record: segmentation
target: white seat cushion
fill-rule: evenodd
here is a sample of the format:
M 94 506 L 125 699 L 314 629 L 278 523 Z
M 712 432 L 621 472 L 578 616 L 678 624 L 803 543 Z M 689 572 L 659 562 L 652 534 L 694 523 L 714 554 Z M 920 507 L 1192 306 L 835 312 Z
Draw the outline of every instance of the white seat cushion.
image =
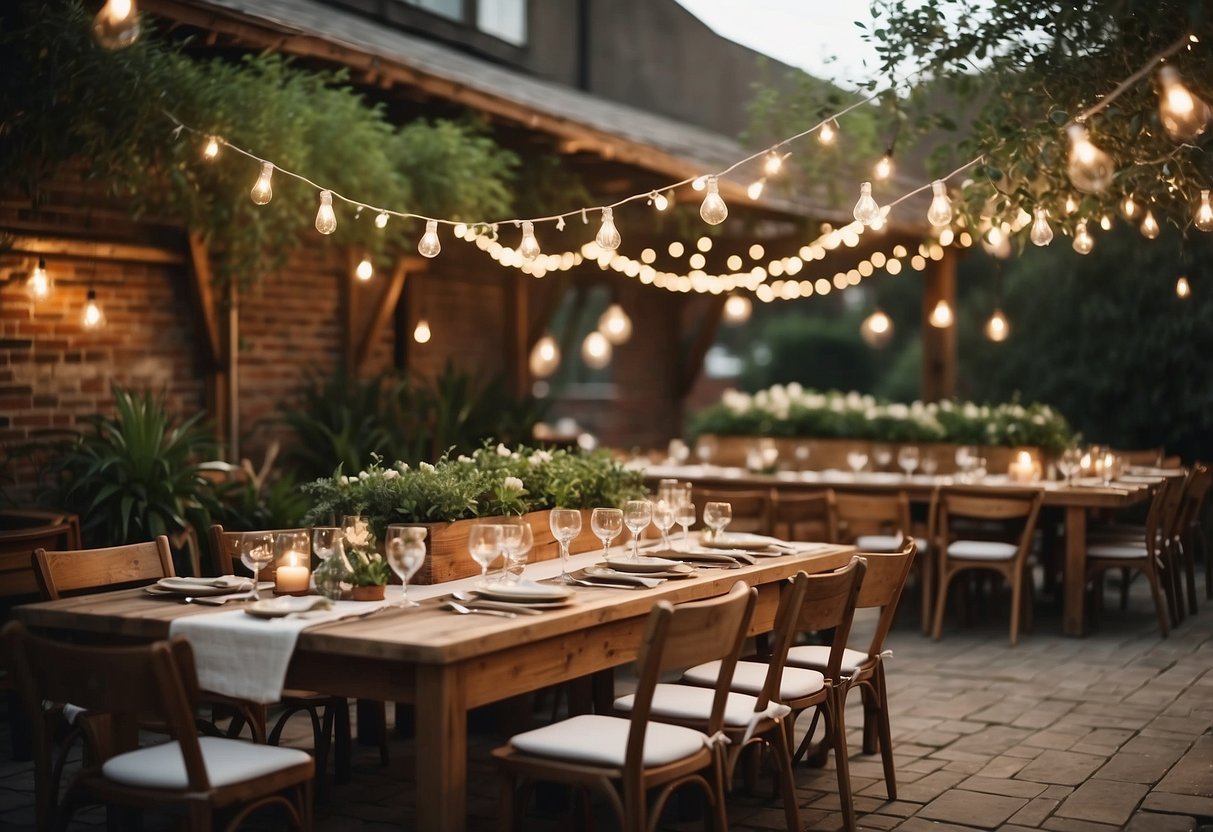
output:
M 820 672 L 803 668 L 785 666 L 781 680 L 779 697 L 781 701 L 786 702 L 806 697 L 821 690 L 824 686 L 824 677 Z M 737 663 L 730 686 L 731 690 L 756 696 L 761 693 L 766 680 L 769 666 L 764 662 L 742 661 Z M 710 688 L 715 686 L 721 665 L 721 661 L 713 661 L 689 669 L 683 676 L 683 680 L 691 684 L 705 686 Z
M 225 738 L 200 737 L 199 744 L 211 787 L 221 787 L 273 773 L 311 760 L 309 753 L 296 749 L 284 748 Z M 178 742 L 172 742 L 142 748 L 115 756 L 103 764 L 102 773 L 106 778 L 124 785 L 157 789 L 187 789 L 189 784 L 184 761 Z
M 856 538 L 855 545 L 860 552 L 889 553 L 895 552 L 899 549 L 902 538 L 898 535 L 862 535 Z M 929 543 L 923 538 L 914 538 L 919 553 L 927 552 Z
M 676 684 L 658 684 L 655 689 L 650 712 L 653 716 L 686 721 L 707 720 L 710 714 L 715 694 L 715 689 Z M 757 697 L 742 693 L 730 693 L 725 708 L 724 725 L 728 727 L 747 727 L 754 715 Z M 633 705 L 634 695 L 628 695 L 615 700 L 614 706 L 619 711 L 630 712 Z
M 1018 547 L 1013 544 L 995 541 L 969 540 L 956 540 L 947 547 L 947 553 L 949 557 L 979 560 L 1008 560 L 1013 558 L 1018 551 Z
M 1144 541 L 1137 543 L 1130 542 L 1124 543 L 1103 543 L 1088 545 L 1086 554 L 1090 557 L 1113 558 L 1121 558 L 1130 559 L 1147 557 L 1147 551 Z
M 625 718 L 599 715 L 580 715 L 514 736 L 509 741 L 510 746 L 523 753 L 573 762 L 607 766 L 624 766 L 631 721 Z M 647 767 L 663 765 L 690 757 L 708 745 L 708 739 L 703 733 L 686 727 L 650 721 L 646 729 L 642 764 Z
M 805 645 L 792 647 L 789 651 L 787 660 L 788 664 L 804 668 L 819 668 L 824 670 L 828 664 L 831 647 L 824 645 Z M 844 648 L 841 666 L 841 674 L 850 675 L 856 670 L 861 663 L 867 660 L 868 656 L 865 652 L 849 648 Z

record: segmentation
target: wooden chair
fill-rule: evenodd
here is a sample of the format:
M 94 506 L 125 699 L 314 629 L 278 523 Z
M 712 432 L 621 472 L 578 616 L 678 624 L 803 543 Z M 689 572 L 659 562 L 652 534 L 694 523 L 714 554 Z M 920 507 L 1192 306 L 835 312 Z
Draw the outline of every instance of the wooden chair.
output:
M 1159 466 L 1164 458 L 1165 449 L 1160 447 L 1153 448 L 1118 450 L 1113 449 L 1109 452 L 1123 460 L 1126 464 L 1138 466 Z
M 1043 495 L 1039 489 L 1009 489 L 996 495 L 968 490 L 962 487 L 940 488 L 936 514 L 937 532 L 930 536 L 941 544 L 937 559 L 938 583 L 932 638 L 940 639 L 949 586 L 956 575 L 973 570 L 992 571 L 1002 575 L 1012 588 L 1010 639 L 1012 647 L 1017 643 L 1022 615 L 1026 626 L 1031 622 L 1031 576 L 1027 565 Z M 958 536 L 954 528 L 958 519 L 966 526 L 963 537 Z M 984 531 L 987 525 L 999 527 L 1001 531 Z M 962 521 L 975 521 L 970 526 Z M 1019 526 L 1016 531 L 1006 526 Z
M 2 636 L 14 667 L 23 704 L 34 731 L 40 829 L 50 819 L 52 795 L 45 793 L 55 735 L 65 702 L 84 710 L 81 721 L 88 726 L 92 756 L 72 781 L 54 813 L 55 828 L 65 828 L 76 808 L 91 802 L 140 810 L 178 804 L 186 808 L 188 829 L 212 831 L 214 811 L 234 809 L 235 815 L 225 828 L 233 829 L 255 810 L 275 804 L 286 809 L 296 829 L 311 829 L 310 793 L 314 767 L 310 756 L 298 750 L 255 745 L 237 740 L 197 736 L 193 715 L 198 693 L 191 649 L 185 640 L 161 641 L 138 647 L 104 647 L 76 645 L 32 635 L 17 621 L 7 625 Z M 168 727 L 171 742 L 137 748 L 138 718 L 151 719 Z
M 877 608 L 880 612 L 877 626 L 866 652 L 848 647 L 843 650 L 840 670 L 844 677 L 839 681 L 845 688 L 843 699 L 854 687 L 860 689 L 864 707 L 863 751 L 867 754 L 881 752 L 888 800 L 897 800 L 895 772 L 884 665 L 884 642 L 892 626 L 900 598 L 917 553 L 917 547 L 913 539 L 906 535 L 894 553 L 861 552 L 860 556 L 866 561 L 866 568 L 855 603 L 855 609 Z M 824 673 L 828 672 L 833 646 L 804 645 L 791 648 L 787 661 L 790 667 L 808 668 Z
M 838 542 L 837 520 L 834 493 L 827 489 L 821 492 L 806 494 L 782 494 L 776 491 L 771 495 L 771 534 L 784 540 Z
M 504 778 L 500 815 L 502 826 L 518 826 L 523 805 L 515 800 L 518 781 L 554 781 L 605 793 L 625 832 L 649 832 L 670 794 L 681 784 L 696 783 L 711 802 L 715 830 L 723 832 L 728 828 L 724 798 L 723 752 L 714 738 L 724 723 L 728 689 L 754 606 L 756 592 L 739 581 L 726 596 L 675 606 L 660 600 L 649 615 L 637 661 L 638 681 L 629 718 L 591 714 L 581 715 L 511 737 L 508 744 L 492 752 Z M 714 659 L 721 660 L 720 682 L 714 693 L 707 732 L 650 720 L 660 673 Z M 650 807 L 648 792 L 660 788 Z
M 708 502 L 718 501 L 731 503 L 732 508 L 732 518 L 726 531 L 762 534 L 771 534 L 771 494 L 770 490 L 712 489 L 699 491 L 696 496 L 696 501 L 702 512 L 702 507 Z
M 1178 524 L 1180 548 L 1188 582 L 1188 598 L 1190 610 L 1194 615 L 1197 611 L 1194 566 L 1196 550 L 1199 543 L 1205 568 L 1206 599 L 1213 599 L 1213 565 L 1210 561 L 1210 553 L 1202 522 L 1205 506 L 1213 481 L 1213 472 L 1208 463 L 1197 461 L 1192 467 Z
M 175 576 L 168 538 L 162 534 L 153 541 L 105 548 L 50 551 L 42 547 L 34 552 L 35 570 L 39 588 L 46 600 L 57 600 L 65 594 L 74 595 L 119 587 L 151 584 L 162 578 Z

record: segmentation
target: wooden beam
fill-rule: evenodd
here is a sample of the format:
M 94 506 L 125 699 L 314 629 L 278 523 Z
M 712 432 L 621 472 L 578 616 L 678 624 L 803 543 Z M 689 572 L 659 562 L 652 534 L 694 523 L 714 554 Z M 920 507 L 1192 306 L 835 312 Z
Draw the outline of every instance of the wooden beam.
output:
M 208 247 L 202 234 L 191 231 L 188 236 L 192 268 L 190 285 L 195 303 L 195 310 L 204 331 L 208 362 L 214 367 L 223 366 L 220 330 L 215 308 L 213 274 L 210 266 Z
M 358 317 L 357 312 L 357 285 L 356 268 L 360 259 L 352 249 L 348 255 L 347 268 L 340 281 L 340 298 L 343 321 L 342 332 L 342 365 L 346 373 L 351 376 L 357 376 L 357 367 L 355 361 L 356 347 L 355 342 Z
M 224 343 L 216 308 L 213 273 L 211 269 L 207 243 L 203 235 L 192 230 L 188 235 L 191 265 L 187 278 L 195 317 L 199 326 L 205 361 L 205 387 L 206 407 L 211 416 L 220 446 L 226 446 L 231 459 L 237 451 L 231 443 L 235 442 L 234 423 L 231 418 L 236 397 L 230 384 L 231 358 L 231 341 Z
M 185 265 L 187 260 L 180 250 L 150 245 L 110 243 L 95 241 L 18 235 L 11 238 L 10 252 L 38 256 L 116 261 L 163 265 Z
M 929 262 L 924 277 L 922 300 L 922 333 L 923 345 L 921 397 L 923 401 L 932 402 L 953 397 L 956 392 L 956 253 L 952 247 L 947 247 L 942 260 Z M 953 313 L 953 324 L 945 328 L 938 328 L 930 324 L 929 319 L 932 311 L 941 300 L 947 302 Z
M 422 272 L 425 261 L 420 258 L 402 256 L 397 259 L 390 278 L 380 295 L 369 322 L 363 329 L 354 357 L 353 370 L 356 375 L 361 373 L 379 334 L 391 319 L 404 287 L 407 274 L 411 270 L 416 273 Z
M 511 281 L 508 291 L 506 315 L 505 343 L 506 372 L 511 391 L 517 396 L 523 396 L 530 383 L 529 360 L 528 296 L 528 282 L 532 279 L 518 271 L 506 278 Z
M 678 393 L 680 399 L 684 399 L 690 392 L 701 371 L 707 352 L 715 340 L 727 296 L 722 294 L 707 296 L 705 310 L 698 328 L 688 349 L 681 367 L 681 376 L 679 380 Z

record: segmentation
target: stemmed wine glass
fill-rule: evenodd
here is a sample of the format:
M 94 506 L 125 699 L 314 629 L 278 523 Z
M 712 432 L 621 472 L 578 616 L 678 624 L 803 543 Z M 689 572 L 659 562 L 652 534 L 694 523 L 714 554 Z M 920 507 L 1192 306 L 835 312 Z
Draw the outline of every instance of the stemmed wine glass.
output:
M 920 462 L 920 467 L 924 475 L 928 476 L 932 476 L 937 472 L 939 463 L 937 458 L 933 452 L 928 452 L 922 455 Z
M 333 601 L 341 598 L 341 581 L 349 569 L 344 554 L 344 539 L 343 530 L 338 527 L 314 527 L 312 533 L 312 550 L 321 562 L 313 575 L 313 579 L 319 592 Z
M 561 580 L 567 582 L 570 576 L 567 570 L 567 563 L 569 555 L 569 544 L 581 532 L 582 524 L 582 519 L 580 511 L 573 509 L 562 509 L 558 508 L 552 510 L 549 515 L 549 524 L 551 532 L 559 544 L 561 563 Z
M 632 534 L 631 547 L 631 560 L 637 560 L 639 556 L 639 537 L 641 532 L 652 523 L 652 504 L 647 500 L 631 500 L 626 502 L 623 512 L 624 523 Z
M 868 462 L 868 454 L 862 451 L 853 450 L 847 452 L 847 462 L 852 471 L 856 474 L 864 470 Z
M 724 530 L 731 521 L 732 513 L 731 502 L 707 502 L 704 507 L 703 514 L 703 522 L 712 531 L 712 539 L 716 540 L 720 538 Z
M 594 508 L 591 515 L 591 528 L 595 535 L 602 541 L 604 560 L 609 559 L 608 550 L 610 543 L 621 534 L 623 526 L 623 513 L 620 509 L 612 508 Z
M 505 559 L 505 577 L 508 583 L 518 583 L 523 576 L 525 564 L 533 544 L 533 532 L 530 525 L 520 517 L 502 524 L 502 546 Z
M 906 477 L 911 477 L 913 473 L 918 467 L 920 459 L 920 452 L 918 447 L 913 445 L 907 445 L 901 447 L 898 452 L 898 464 L 906 473 Z
M 1058 459 L 1056 465 L 1058 472 L 1062 475 L 1064 483 L 1067 485 L 1071 484 L 1073 476 L 1079 469 L 1081 465 L 1082 455 L 1082 450 L 1076 447 L 1066 448 Z
M 652 508 L 652 520 L 661 533 L 662 548 L 665 552 L 671 549 L 669 531 L 675 523 L 676 517 L 675 507 L 671 502 L 665 499 L 660 499 Z
M 470 556 L 481 566 L 481 579 L 477 586 L 481 588 L 488 586 L 488 567 L 496 558 L 501 549 L 501 525 L 489 523 L 480 523 L 470 527 L 468 543 Z
M 343 536 L 342 529 L 335 527 L 323 527 L 317 526 L 312 529 L 312 552 L 322 561 L 327 561 L 331 556 L 344 554 Z
M 426 532 L 425 527 L 392 524 L 387 527 L 385 539 L 385 548 L 388 564 L 403 583 L 401 598 L 391 606 L 404 608 L 419 606 L 417 602 L 409 599 L 407 594 L 409 582 L 423 564 L 426 554 L 425 540 Z
M 691 488 L 687 487 L 682 498 L 677 506 L 675 518 L 678 524 L 682 529 L 682 538 L 685 550 L 690 552 L 689 535 L 689 527 L 695 523 L 697 517 L 696 508 L 692 498 Z
M 885 470 L 892 461 L 892 452 L 890 448 L 884 445 L 878 445 L 873 448 L 872 455 L 872 459 L 876 470 Z
M 696 442 L 695 451 L 696 456 L 702 466 L 707 467 L 715 453 L 716 447 L 716 442 L 714 438 L 705 437 L 701 436 Z
M 247 532 L 242 535 L 240 552 L 242 562 L 253 574 L 253 587 L 249 597 L 258 598 L 258 581 L 260 570 L 271 563 L 274 557 L 274 539 L 272 533 L 258 532 Z

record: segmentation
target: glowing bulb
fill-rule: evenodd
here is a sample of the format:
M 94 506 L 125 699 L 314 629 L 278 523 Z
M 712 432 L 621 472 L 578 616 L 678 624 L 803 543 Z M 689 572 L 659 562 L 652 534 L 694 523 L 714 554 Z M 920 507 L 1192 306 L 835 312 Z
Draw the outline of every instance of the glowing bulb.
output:
M 442 249 L 437 231 L 437 220 L 427 220 L 425 233 L 423 235 L 418 244 L 418 253 L 427 258 L 432 258 L 438 255 Z
M 940 299 L 935 305 L 928 317 L 928 322 L 933 326 L 937 328 L 946 328 L 952 325 L 954 318 L 951 307 L 945 299 Z
M 94 18 L 92 28 L 93 39 L 102 47 L 108 49 L 118 49 L 130 46 L 140 35 L 140 25 L 134 0 L 108 0 Z
M 863 182 L 861 186 L 861 195 L 854 207 L 853 214 L 855 220 L 869 226 L 880 217 L 880 207 L 873 198 L 871 193 L 872 187 L 870 182 Z
M 1194 219 L 1194 223 L 1197 228 L 1202 231 L 1207 232 L 1213 231 L 1213 205 L 1210 204 L 1210 191 L 1207 189 L 1202 189 L 1200 199 L 1200 204 L 1196 212 Z
M 1156 239 L 1160 233 L 1160 227 L 1153 215 L 1151 210 L 1147 209 L 1145 216 L 1141 224 L 1140 229 L 1143 236 L 1151 240 Z
M 768 176 L 773 176 L 778 174 L 782 170 L 783 159 L 776 151 L 771 150 L 765 158 L 763 167 L 764 173 Z
M 1078 209 L 1079 205 L 1077 200 L 1071 195 L 1067 195 L 1064 205 L 1064 210 L 1067 215 L 1073 215 Z
M 727 206 L 719 194 L 716 176 L 709 176 L 706 183 L 706 194 L 700 209 L 701 218 L 710 225 L 717 225 L 723 222 L 728 216 Z
M 49 299 L 53 290 L 53 280 L 46 270 L 45 258 L 40 257 L 37 265 L 31 272 L 25 284 L 25 290 L 31 301 L 36 303 Z
M 987 338 L 994 342 L 1001 342 L 1006 340 L 1010 332 L 1009 322 L 1001 309 L 995 309 L 985 325 L 985 333 Z
M 818 141 L 823 145 L 829 145 L 833 143 L 838 133 L 838 129 L 836 120 L 832 119 L 822 125 L 818 132 Z
M 555 339 L 550 335 L 544 335 L 536 343 L 532 349 L 529 358 L 529 367 L 532 375 L 538 378 L 545 378 L 553 374 L 559 366 L 561 357 L 560 349 Z
M 757 200 L 762 194 L 765 184 L 765 178 L 760 178 L 749 185 L 747 189 L 747 194 L 751 200 Z
M 602 210 L 602 222 L 595 239 L 600 249 L 607 251 L 613 251 L 621 245 L 621 237 L 613 220 L 613 209 L 605 206 Z
M 522 224 L 522 235 L 520 244 L 518 248 L 518 252 L 525 261 L 531 261 L 538 257 L 541 253 L 540 247 L 535 237 L 533 223 L 525 220 Z
M 882 158 L 878 161 L 874 167 L 874 177 L 878 180 L 885 180 L 889 178 L 893 171 L 892 151 L 888 150 Z
M 389 220 L 389 216 L 387 212 L 380 212 L 376 217 L 374 221 L 375 226 L 380 229 L 385 228 Z
M 416 325 L 413 334 L 414 341 L 419 344 L 426 344 L 431 340 L 432 334 L 428 321 L 424 318 L 421 318 Z
M 1125 196 L 1121 203 L 1121 211 L 1124 217 L 1128 220 L 1133 220 L 1137 213 L 1138 207 L 1131 194 Z
M 1104 190 L 1111 184 L 1115 170 L 1111 157 L 1092 143 L 1085 127 L 1079 124 L 1072 124 L 1066 129 L 1071 143 L 1067 171 L 1069 179 L 1075 188 L 1085 193 L 1098 193 Z
M 612 303 L 599 318 L 598 329 L 607 339 L 610 343 L 617 346 L 627 342 L 632 334 L 632 321 L 620 304 Z
M 892 336 L 893 332 L 893 323 L 887 314 L 882 310 L 878 308 L 862 321 L 860 331 L 861 337 L 870 347 L 878 349 L 886 345 Z
M 594 330 L 587 335 L 581 346 L 581 356 L 586 365 L 593 369 L 603 369 L 610 363 L 612 355 L 612 347 L 610 342 L 601 332 Z
M 752 311 L 752 301 L 744 295 L 736 294 L 730 294 L 725 302 L 723 310 L 723 318 L 728 325 L 739 325 L 745 323 L 750 318 Z
M 695 191 L 702 191 L 705 189 L 708 178 L 706 175 L 702 175 L 697 177 L 692 181 L 691 186 Z
M 1099 223 L 1102 230 L 1107 231 L 1111 230 L 1113 224 L 1113 220 L 1110 214 L 1105 213 L 1100 216 Z
M 1048 215 L 1046 210 L 1042 207 L 1038 207 L 1034 209 L 1034 220 L 1029 235 L 1031 242 L 1037 246 L 1045 246 L 1050 244 L 1054 237 L 1054 233 L 1048 222 Z
M 927 219 L 934 227 L 945 227 L 950 224 L 953 216 L 952 204 L 948 196 L 945 183 L 939 180 L 932 183 L 933 197 L 927 213 Z
M 102 327 L 105 322 L 105 316 L 99 304 L 98 304 L 95 290 L 90 288 L 87 294 L 86 304 L 82 316 L 82 324 L 87 329 L 96 329 Z
M 1094 241 L 1087 229 L 1087 222 L 1084 220 L 1078 223 L 1074 239 L 1072 243 L 1072 248 L 1078 253 L 1082 255 L 1088 255 L 1093 249 L 1094 245 Z
M 214 136 L 209 136 L 204 146 L 202 153 L 203 158 L 208 161 L 214 160 L 218 156 L 220 149 L 220 145 L 218 139 Z
M 1190 284 L 1186 277 L 1182 276 L 1177 279 L 1175 289 L 1176 295 L 1181 299 L 1187 299 L 1191 294 L 1191 289 Z
M 669 200 L 663 193 L 654 193 L 652 197 L 652 202 L 657 211 L 665 211 L 669 206 Z
M 368 281 L 373 277 L 374 271 L 372 262 L 368 259 L 364 257 L 358 264 L 355 270 L 355 276 L 362 281 Z
M 255 184 L 250 193 L 251 198 L 254 203 L 260 205 L 264 205 L 269 203 L 272 197 L 271 181 L 274 168 L 273 164 L 269 162 L 262 162 L 259 176 Z
M 1174 141 L 1181 142 L 1191 141 L 1203 133 L 1213 115 L 1213 111 L 1205 101 L 1191 92 L 1183 83 L 1178 72 L 1173 66 L 1165 65 L 1158 70 L 1158 79 L 1163 89 L 1159 97 L 1160 117 L 1165 130 Z
M 334 233 L 337 226 L 336 216 L 332 204 L 332 192 L 323 189 L 320 193 L 320 203 L 315 220 L 315 228 L 319 233 L 327 235 Z
M 1001 259 L 1010 256 L 1011 252 L 1010 240 L 1002 226 L 994 225 L 981 237 L 982 248 L 988 253 Z

